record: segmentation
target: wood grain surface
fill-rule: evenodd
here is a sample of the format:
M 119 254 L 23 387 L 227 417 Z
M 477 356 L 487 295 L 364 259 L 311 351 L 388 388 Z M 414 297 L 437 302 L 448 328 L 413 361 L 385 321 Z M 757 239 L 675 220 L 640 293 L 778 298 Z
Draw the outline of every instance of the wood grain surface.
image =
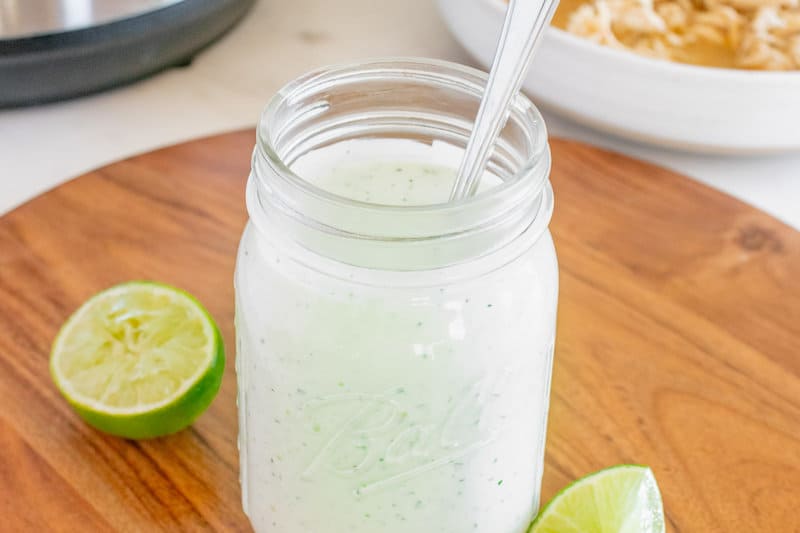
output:
M 237 242 L 246 219 L 244 189 L 255 134 L 246 131 L 209 138 L 139 156 L 86 174 L 0 218 L 0 531 L 245 531 L 250 529 L 241 510 L 237 467 L 232 273 Z M 575 143 L 556 140 L 553 145 L 556 209 L 552 225 L 561 267 L 559 323 L 544 481 L 545 500 L 574 478 L 608 465 L 631 462 L 652 465 L 662 490 L 670 532 L 800 532 L 800 234 L 753 208 L 668 171 Z M 171 437 L 141 443 L 102 435 L 81 422 L 55 390 L 48 373 L 49 345 L 64 319 L 91 294 L 112 284 L 129 279 L 154 279 L 176 284 L 199 296 L 219 322 L 228 348 L 228 365 L 221 392 L 210 409 L 192 428 Z

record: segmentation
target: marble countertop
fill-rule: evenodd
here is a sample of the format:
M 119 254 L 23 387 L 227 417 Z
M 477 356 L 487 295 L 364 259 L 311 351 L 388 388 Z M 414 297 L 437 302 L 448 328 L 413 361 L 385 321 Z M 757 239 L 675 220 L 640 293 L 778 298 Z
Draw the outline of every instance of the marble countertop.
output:
M 295 0 L 291 2 L 259 0 L 247 17 L 221 40 L 195 58 L 190 66 L 172 69 L 135 84 L 85 98 L 43 106 L 0 111 L 0 215 L 56 185 L 93 168 L 141 152 L 193 138 L 255 125 L 264 103 L 281 85 L 307 70 L 324 65 L 381 56 L 426 56 L 474 64 L 447 32 L 437 13 L 433 0 L 407 0 L 403 2 L 376 2 L 372 0 Z M 739 198 L 800 229 L 800 154 L 763 157 L 728 157 L 687 154 L 627 142 L 562 119 L 543 110 L 551 135 L 578 139 L 669 167 Z

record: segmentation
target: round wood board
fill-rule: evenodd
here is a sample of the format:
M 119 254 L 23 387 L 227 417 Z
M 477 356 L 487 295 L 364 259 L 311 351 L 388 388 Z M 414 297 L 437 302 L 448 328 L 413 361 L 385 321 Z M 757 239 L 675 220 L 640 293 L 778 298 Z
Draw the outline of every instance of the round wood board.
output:
M 34 200 L 0 219 L 0 498 L 4 531 L 104 531 L 249 530 L 240 505 L 237 463 L 232 274 L 238 238 L 246 220 L 244 189 L 255 134 L 245 131 L 208 138 L 138 156 L 89 173 Z M 551 225 L 562 270 L 559 320 L 543 492 L 545 502 L 571 480 L 617 462 L 651 465 L 661 487 L 670 532 L 800 532 L 800 244 L 800 233 L 743 203 L 666 170 L 573 142 L 552 141 L 556 211 Z M 116 282 L 150 278 L 178 285 L 197 295 L 217 318 L 228 347 L 227 370 L 221 392 L 208 412 L 191 429 L 163 439 L 135 442 L 105 436 L 82 423 L 56 391 L 47 372 L 50 343 L 65 318 L 90 295 Z

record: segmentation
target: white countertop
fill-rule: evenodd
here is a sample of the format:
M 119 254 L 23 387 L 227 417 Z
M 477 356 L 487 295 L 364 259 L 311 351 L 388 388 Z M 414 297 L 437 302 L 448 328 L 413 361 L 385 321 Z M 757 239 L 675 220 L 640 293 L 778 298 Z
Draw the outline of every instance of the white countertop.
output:
M 127 87 L 80 99 L 37 107 L 0 111 L 0 215 L 41 192 L 93 168 L 141 152 L 188 139 L 254 125 L 265 102 L 284 83 L 307 70 L 327 64 L 380 56 L 428 56 L 473 64 L 453 40 L 438 17 L 433 0 L 407 0 L 400 2 L 365 0 L 292 0 L 260 0 L 246 18 L 219 42 L 199 55 L 189 67 L 173 69 Z M 800 229 L 800 154 L 765 157 L 712 157 L 668 151 L 626 142 L 561 119 L 543 110 L 551 135 L 573 138 L 612 149 L 669 167 L 750 203 Z

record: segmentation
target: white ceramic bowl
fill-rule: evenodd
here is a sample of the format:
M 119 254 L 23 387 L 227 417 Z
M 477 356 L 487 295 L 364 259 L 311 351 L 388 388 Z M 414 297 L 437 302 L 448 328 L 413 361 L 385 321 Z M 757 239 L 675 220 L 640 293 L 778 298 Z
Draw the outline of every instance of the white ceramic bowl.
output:
M 646 58 L 633 53 L 600 46 L 555 28 L 549 28 L 523 87 L 537 102 L 575 120 L 634 140 L 699 152 L 753 154 L 800 150 L 800 72 L 767 72 L 699 67 Z M 441 13 L 452 32 L 470 54 L 487 67 L 491 64 L 507 4 L 501 0 L 438 0 Z

